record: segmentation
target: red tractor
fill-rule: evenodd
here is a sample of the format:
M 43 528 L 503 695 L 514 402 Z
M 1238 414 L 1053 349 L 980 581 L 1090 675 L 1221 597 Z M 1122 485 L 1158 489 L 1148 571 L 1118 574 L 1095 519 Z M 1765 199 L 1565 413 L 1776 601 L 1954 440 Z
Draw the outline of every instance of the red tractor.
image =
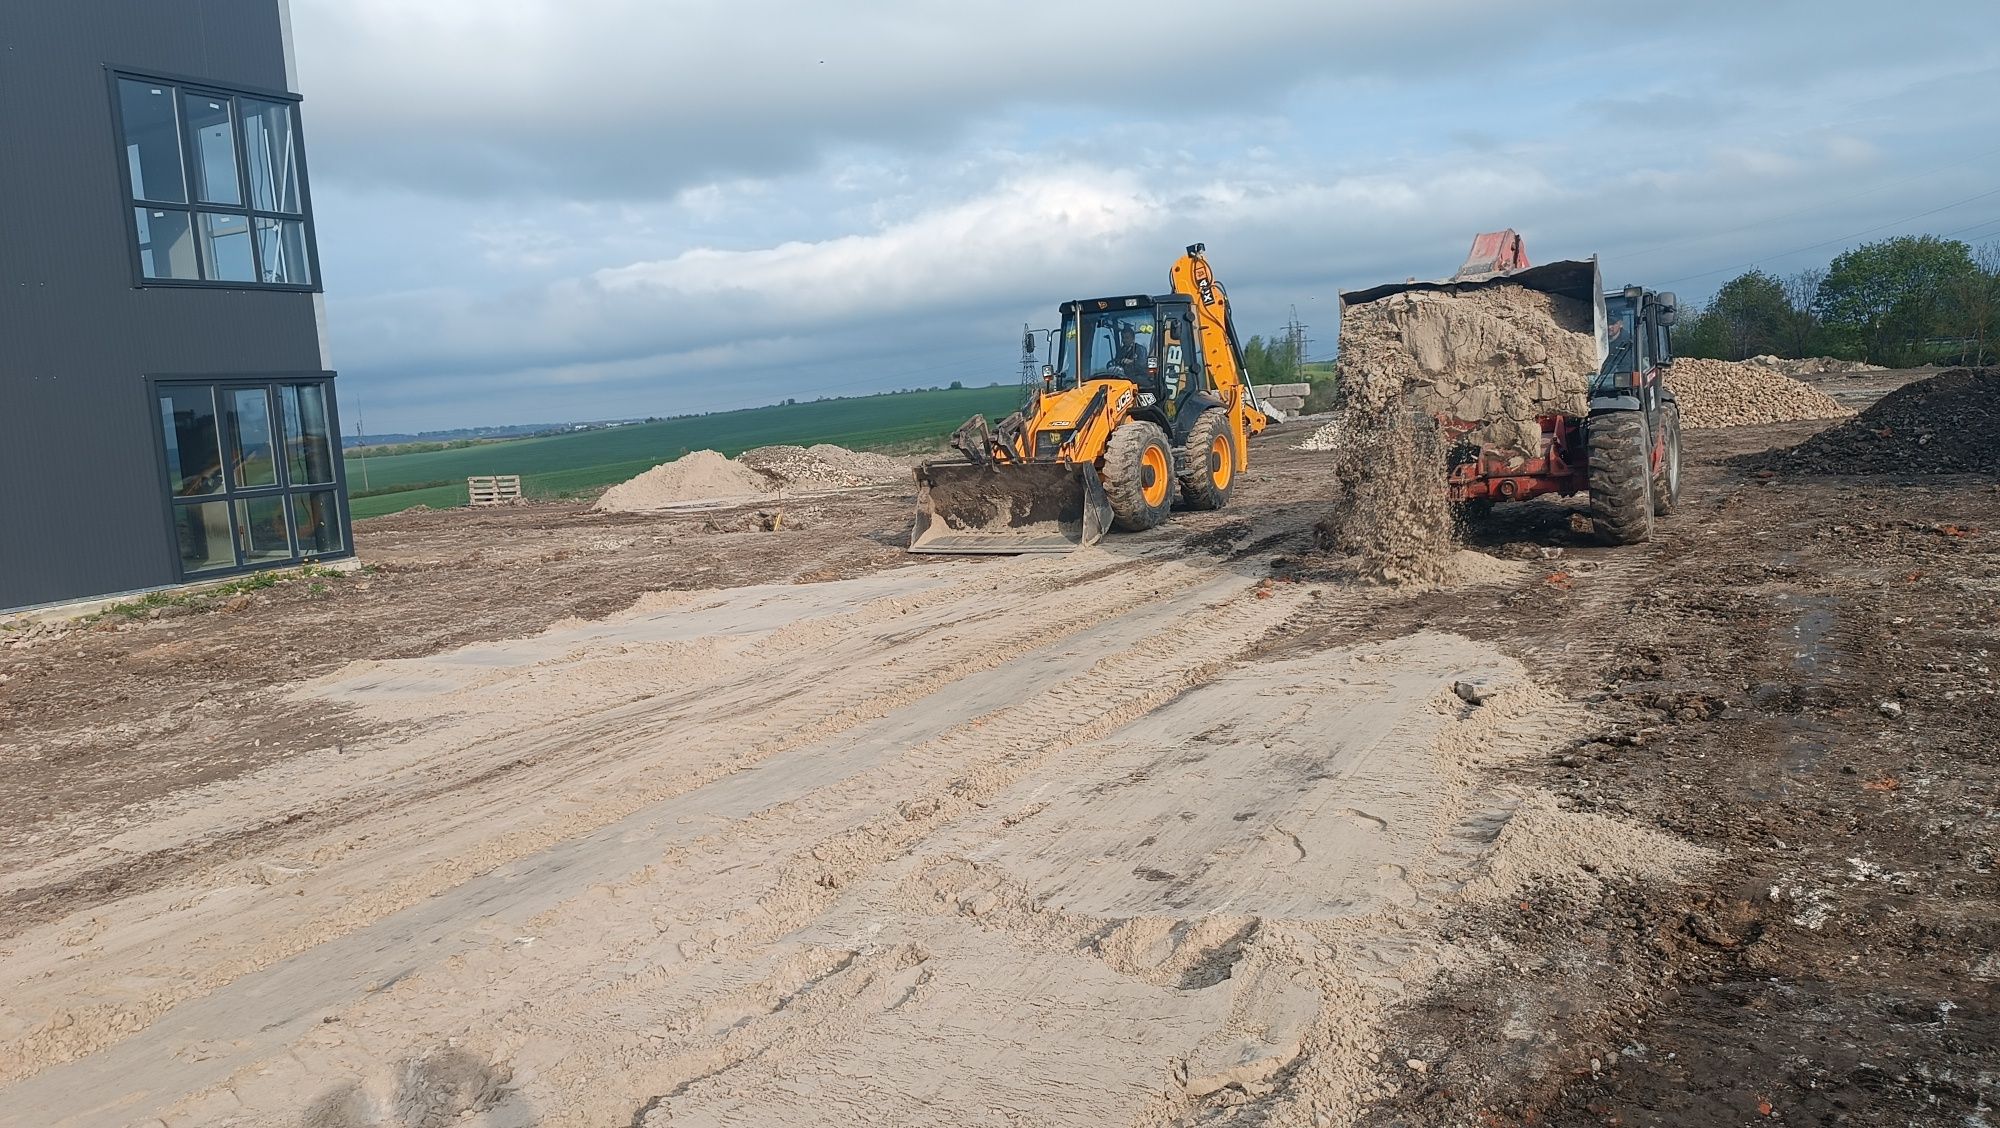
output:
M 1466 264 L 1450 279 L 1439 282 L 1408 282 L 1341 294 L 1342 309 L 1414 289 L 1470 289 L 1505 283 L 1573 298 L 1591 306 L 1601 366 L 1590 382 L 1586 413 L 1542 415 L 1538 450 L 1498 450 L 1472 440 L 1484 421 L 1438 417 L 1449 443 L 1449 489 L 1451 500 L 1476 511 L 1497 502 L 1525 500 L 1547 494 L 1567 496 L 1588 492 L 1592 525 L 1601 539 L 1614 544 L 1640 543 L 1651 537 L 1654 517 L 1671 513 L 1678 504 L 1681 454 L 1679 409 L 1667 379 L 1671 358 L 1670 329 L 1676 318 L 1676 295 L 1631 287 L 1605 294 L 1595 258 L 1530 266 L 1519 235 L 1510 230 L 1477 236 Z

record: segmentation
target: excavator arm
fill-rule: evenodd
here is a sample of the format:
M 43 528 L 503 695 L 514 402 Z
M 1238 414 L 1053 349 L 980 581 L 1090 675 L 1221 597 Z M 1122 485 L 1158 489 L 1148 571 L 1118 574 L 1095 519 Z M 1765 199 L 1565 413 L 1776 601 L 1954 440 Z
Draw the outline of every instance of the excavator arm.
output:
M 1170 285 L 1175 292 L 1192 298 L 1203 360 L 1218 395 L 1228 408 L 1235 439 L 1236 471 L 1248 469 L 1248 437 L 1262 432 L 1270 421 L 1257 403 L 1246 372 L 1226 293 L 1204 258 L 1205 244 L 1191 244 L 1170 270 Z

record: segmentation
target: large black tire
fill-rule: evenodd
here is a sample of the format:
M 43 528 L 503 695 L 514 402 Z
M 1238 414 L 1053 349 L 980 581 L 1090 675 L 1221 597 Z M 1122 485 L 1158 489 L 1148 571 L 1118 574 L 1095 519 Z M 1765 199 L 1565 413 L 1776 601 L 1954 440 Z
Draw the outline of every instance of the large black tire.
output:
M 1141 531 L 1158 526 L 1169 517 L 1173 494 L 1173 456 L 1164 433 L 1152 423 L 1128 420 L 1111 434 L 1099 472 L 1114 515 L 1114 528 L 1123 531 Z
M 1227 504 L 1235 479 L 1236 442 L 1227 409 L 1212 408 L 1203 412 L 1189 432 L 1178 461 L 1178 479 L 1184 503 L 1188 508 L 1199 510 L 1216 510 Z
M 1670 402 L 1661 406 L 1660 429 L 1664 436 L 1664 455 L 1658 472 L 1654 474 L 1652 483 L 1654 512 L 1656 516 L 1666 516 L 1675 512 L 1679 504 L 1681 464 L 1681 433 L 1680 414 L 1676 404 Z
M 1642 543 L 1651 537 L 1654 512 L 1649 438 L 1645 418 L 1640 411 L 1615 411 L 1589 417 L 1587 424 L 1587 473 L 1591 517 L 1597 537 L 1609 544 L 1624 545 Z

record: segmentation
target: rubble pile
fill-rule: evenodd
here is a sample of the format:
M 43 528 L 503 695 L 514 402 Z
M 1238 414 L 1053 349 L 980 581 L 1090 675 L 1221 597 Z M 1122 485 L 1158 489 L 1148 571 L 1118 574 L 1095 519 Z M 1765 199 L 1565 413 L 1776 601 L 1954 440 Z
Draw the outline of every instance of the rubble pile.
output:
M 801 489 L 829 489 L 848 488 L 901 480 L 909 476 L 912 468 L 904 461 L 878 454 L 854 451 L 832 444 L 818 444 L 809 448 L 792 445 L 776 445 L 752 449 L 738 456 L 737 461 L 746 467 L 770 477 L 782 488 Z
M 1830 357 L 1785 358 L 1767 354 L 1748 358 L 1743 363 L 1767 369 L 1787 376 L 1884 371 L 1884 366 Z
M 1790 449 L 1758 452 L 1736 460 L 1753 468 L 1817 474 L 1902 473 L 1909 474 L 2000 473 L 2000 368 L 1953 369 L 1899 388 L 1848 421 L 1814 435 Z
M 1844 418 L 1853 412 L 1817 388 L 1756 365 L 1696 358 L 1675 359 L 1670 368 L 1669 383 L 1680 407 L 1682 425 L 1687 428 L 1710 428 L 1803 420 Z

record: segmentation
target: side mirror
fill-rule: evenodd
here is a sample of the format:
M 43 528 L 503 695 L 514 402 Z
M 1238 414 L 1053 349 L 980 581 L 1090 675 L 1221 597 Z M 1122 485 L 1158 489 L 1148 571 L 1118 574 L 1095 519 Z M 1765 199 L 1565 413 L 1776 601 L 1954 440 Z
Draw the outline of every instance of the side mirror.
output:
M 1664 327 L 1670 327 L 1677 323 L 1677 310 L 1671 307 L 1663 307 L 1656 314 L 1656 323 Z
M 1042 368 L 1042 375 L 1045 380 L 1053 379 L 1055 372 L 1052 364 L 1044 364 Z

